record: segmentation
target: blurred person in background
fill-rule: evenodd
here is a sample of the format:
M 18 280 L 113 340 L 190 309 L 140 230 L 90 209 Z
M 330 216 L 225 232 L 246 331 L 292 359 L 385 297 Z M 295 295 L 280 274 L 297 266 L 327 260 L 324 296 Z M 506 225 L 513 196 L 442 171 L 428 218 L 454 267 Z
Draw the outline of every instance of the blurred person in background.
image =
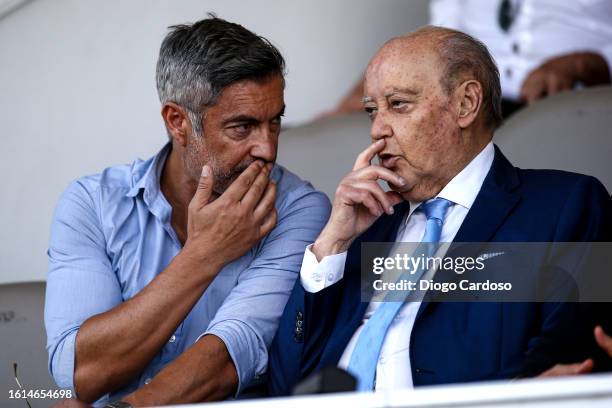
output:
M 499 68 L 502 90 L 502 113 L 507 117 L 522 107 L 544 97 L 566 90 L 610 83 L 610 68 L 612 64 L 612 3 L 608 0 L 583 0 L 567 1 L 545 0 L 430 0 L 430 24 L 455 29 L 466 33 L 482 41 L 490 51 Z M 340 102 L 335 108 L 324 116 L 362 111 L 363 84 L 359 82 Z

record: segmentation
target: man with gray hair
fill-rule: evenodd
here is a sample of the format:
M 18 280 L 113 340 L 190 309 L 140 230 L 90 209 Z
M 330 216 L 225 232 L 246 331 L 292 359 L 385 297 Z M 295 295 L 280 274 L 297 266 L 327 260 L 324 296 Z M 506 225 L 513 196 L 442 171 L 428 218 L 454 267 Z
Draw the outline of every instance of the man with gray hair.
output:
M 305 246 L 317 236 L 330 212 L 327 198 L 284 168 L 274 164 L 284 107 L 284 60 L 273 44 L 243 27 L 211 16 L 194 24 L 173 26 L 162 43 L 157 68 L 157 86 L 162 107 L 161 112 L 170 141 L 155 157 L 128 165 L 111 167 L 98 174 L 74 181 L 59 200 L 51 230 L 45 316 L 50 371 L 60 387 L 73 389 L 80 400 L 114 407 L 145 406 L 222 399 L 239 393 L 266 371 L 268 348 L 298 271 Z
M 355 375 L 359 391 L 383 391 L 425 385 L 488 380 L 538 375 L 559 362 L 575 364 L 570 369 L 584 372 L 593 369 L 594 358 L 601 357 L 592 335 L 598 317 L 590 305 L 566 302 L 569 291 L 560 291 L 554 302 L 535 300 L 503 302 L 484 291 L 475 293 L 474 301 L 434 301 L 440 292 L 431 295 L 427 288 L 416 296 L 382 298 L 368 295 L 378 289 L 371 284 L 367 243 L 419 243 L 417 248 L 434 247 L 440 243 L 488 243 L 529 242 L 534 243 L 610 241 L 612 237 L 612 208 L 609 194 L 598 180 L 584 175 L 548 170 L 523 170 L 513 167 L 491 140 L 501 120 L 499 73 L 485 46 L 465 33 L 437 27 L 425 27 L 411 34 L 388 41 L 371 60 L 366 72 L 363 105 L 371 120 L 372 144 L 357 157 L 353 170 L 344 177 L 336 191 L 330 219 L 317 239 L 306 249 L 300 275 L 287 304 L 270 351 L 269 385 L 272 395 L 288 395 L 299 380 L 334 365 Z M 475 275 L 433 269 L 420 271 L 411 283 L 422 289 L 422 283 L 456 284 Z M 529 258 L 525 287 L 537 289 L 539 278 L 552 288 L 562 281 L 545 280 L 541 268 L 559 266 L 544 255 Z M 512 254 L 484 253 L 481 259 L 494 267 L 486 272 L 512 269 L 506 278 L 514 274 Z M 391 191 L 383 191 L 378 181 L 387 181 Z M 380 164 L 371 164 L 376 155 Z M 412 259 L 424 255 L 417 251 Z

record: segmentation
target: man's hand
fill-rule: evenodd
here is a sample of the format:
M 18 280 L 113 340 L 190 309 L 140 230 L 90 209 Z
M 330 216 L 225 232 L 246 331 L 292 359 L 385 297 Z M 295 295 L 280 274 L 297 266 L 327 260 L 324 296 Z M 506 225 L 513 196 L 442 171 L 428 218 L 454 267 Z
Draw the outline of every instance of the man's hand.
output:
M 607 335 L 604 331 L 601 326 L 597 326 L 594 331 L 596 341 L 601 348 L 603 350 L 607 353 L 610 358 L 612 358 L 612 337 Z
M 549 369 L 538 376 L 539 377 L 546 377 L 569 376 L 589 373 L 593 370 L 594 364 L 592 359 L 587 359 L 581 363 L 569 364 L 558 364 Z
M 406 181 L 390 170 L 380 166 L 372 165 L 371 161 L 377 153 L 381 152 L 385 145 L 385 140 L 380 140 L 371 145 L 358 156 L 352 172 L 343 178 L 336 192 L 329 221 L 312 247 L 312 251 L 319 261 L 325 256 L 346 251 L 353 241 L 373 224 L 383 213 L 392 214 L 394 206 L 403 200 L 397 192 L 385 192 L 376 181 L 380 179 L 402 187 Z
M 564 55 L 550 59 L 530 73 L 523 83 L 521 90 L 521 98 L 529 104 L 541 98 L 566 90 L 573 89 L 578 82 L 581 82 L 588 86 L 606 83 L 610 83 L 610 76 L 609 69 L 606 62 L 601 55 L 589 52 Z
M 564 376 L 575 375 L 590 373 L 593 370 L 594 364 L 592 359 L 587 359 L 581 363 L 569 364 L 558 364 L 543 373 L 538 376 L 543 377 Z M 595 339 L 599 346 L 612 358 L 612 337 L 607 335 L 603 330 L 601 326 L 597 326 L 594 330 Z
M 224 265 L 242 255 L 275 227 L 277 219 L 275 206 L 276 192 L 276 183 L 269 180 L 272 164 L 264 165 L 259 161 L 255 161 L 242 173 L 218 199 L 209 202 L 213 191 L 214 177 L 209 166 L 204 166 L 196 192 L 188 207 L 188 235 L 184 250 L 197 254 L 207 253 L 209 262 L 214 257 L 220 265 Z

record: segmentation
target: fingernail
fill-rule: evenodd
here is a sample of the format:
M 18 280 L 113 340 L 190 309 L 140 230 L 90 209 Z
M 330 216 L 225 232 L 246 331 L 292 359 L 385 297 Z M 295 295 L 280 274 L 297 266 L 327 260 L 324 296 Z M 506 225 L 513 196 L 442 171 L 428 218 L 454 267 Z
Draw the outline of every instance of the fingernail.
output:
M 201 176 L 202 177 L 208 177 L 210 173 L 210 167 L 209 169 L 208 165 L 203 166 Z
M 389 207 L 388 211 L 390 215 L 391 214 L 394 214 L 394 209 L 393 207 Z
M 400 177 L 399 176 L 398 182 L 400 186 L 402 186 L 406 184 L 406 180 L 404 178 Z

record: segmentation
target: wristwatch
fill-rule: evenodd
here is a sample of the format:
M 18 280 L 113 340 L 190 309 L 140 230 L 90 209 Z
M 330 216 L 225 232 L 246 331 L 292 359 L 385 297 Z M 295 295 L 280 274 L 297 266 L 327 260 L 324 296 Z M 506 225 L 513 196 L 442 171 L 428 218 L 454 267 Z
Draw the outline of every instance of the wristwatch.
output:
M 102 408 L 134 408 L 130 403 L 123 401 L 116 401 L 114 402 L 112 402 L 107 404 Z

